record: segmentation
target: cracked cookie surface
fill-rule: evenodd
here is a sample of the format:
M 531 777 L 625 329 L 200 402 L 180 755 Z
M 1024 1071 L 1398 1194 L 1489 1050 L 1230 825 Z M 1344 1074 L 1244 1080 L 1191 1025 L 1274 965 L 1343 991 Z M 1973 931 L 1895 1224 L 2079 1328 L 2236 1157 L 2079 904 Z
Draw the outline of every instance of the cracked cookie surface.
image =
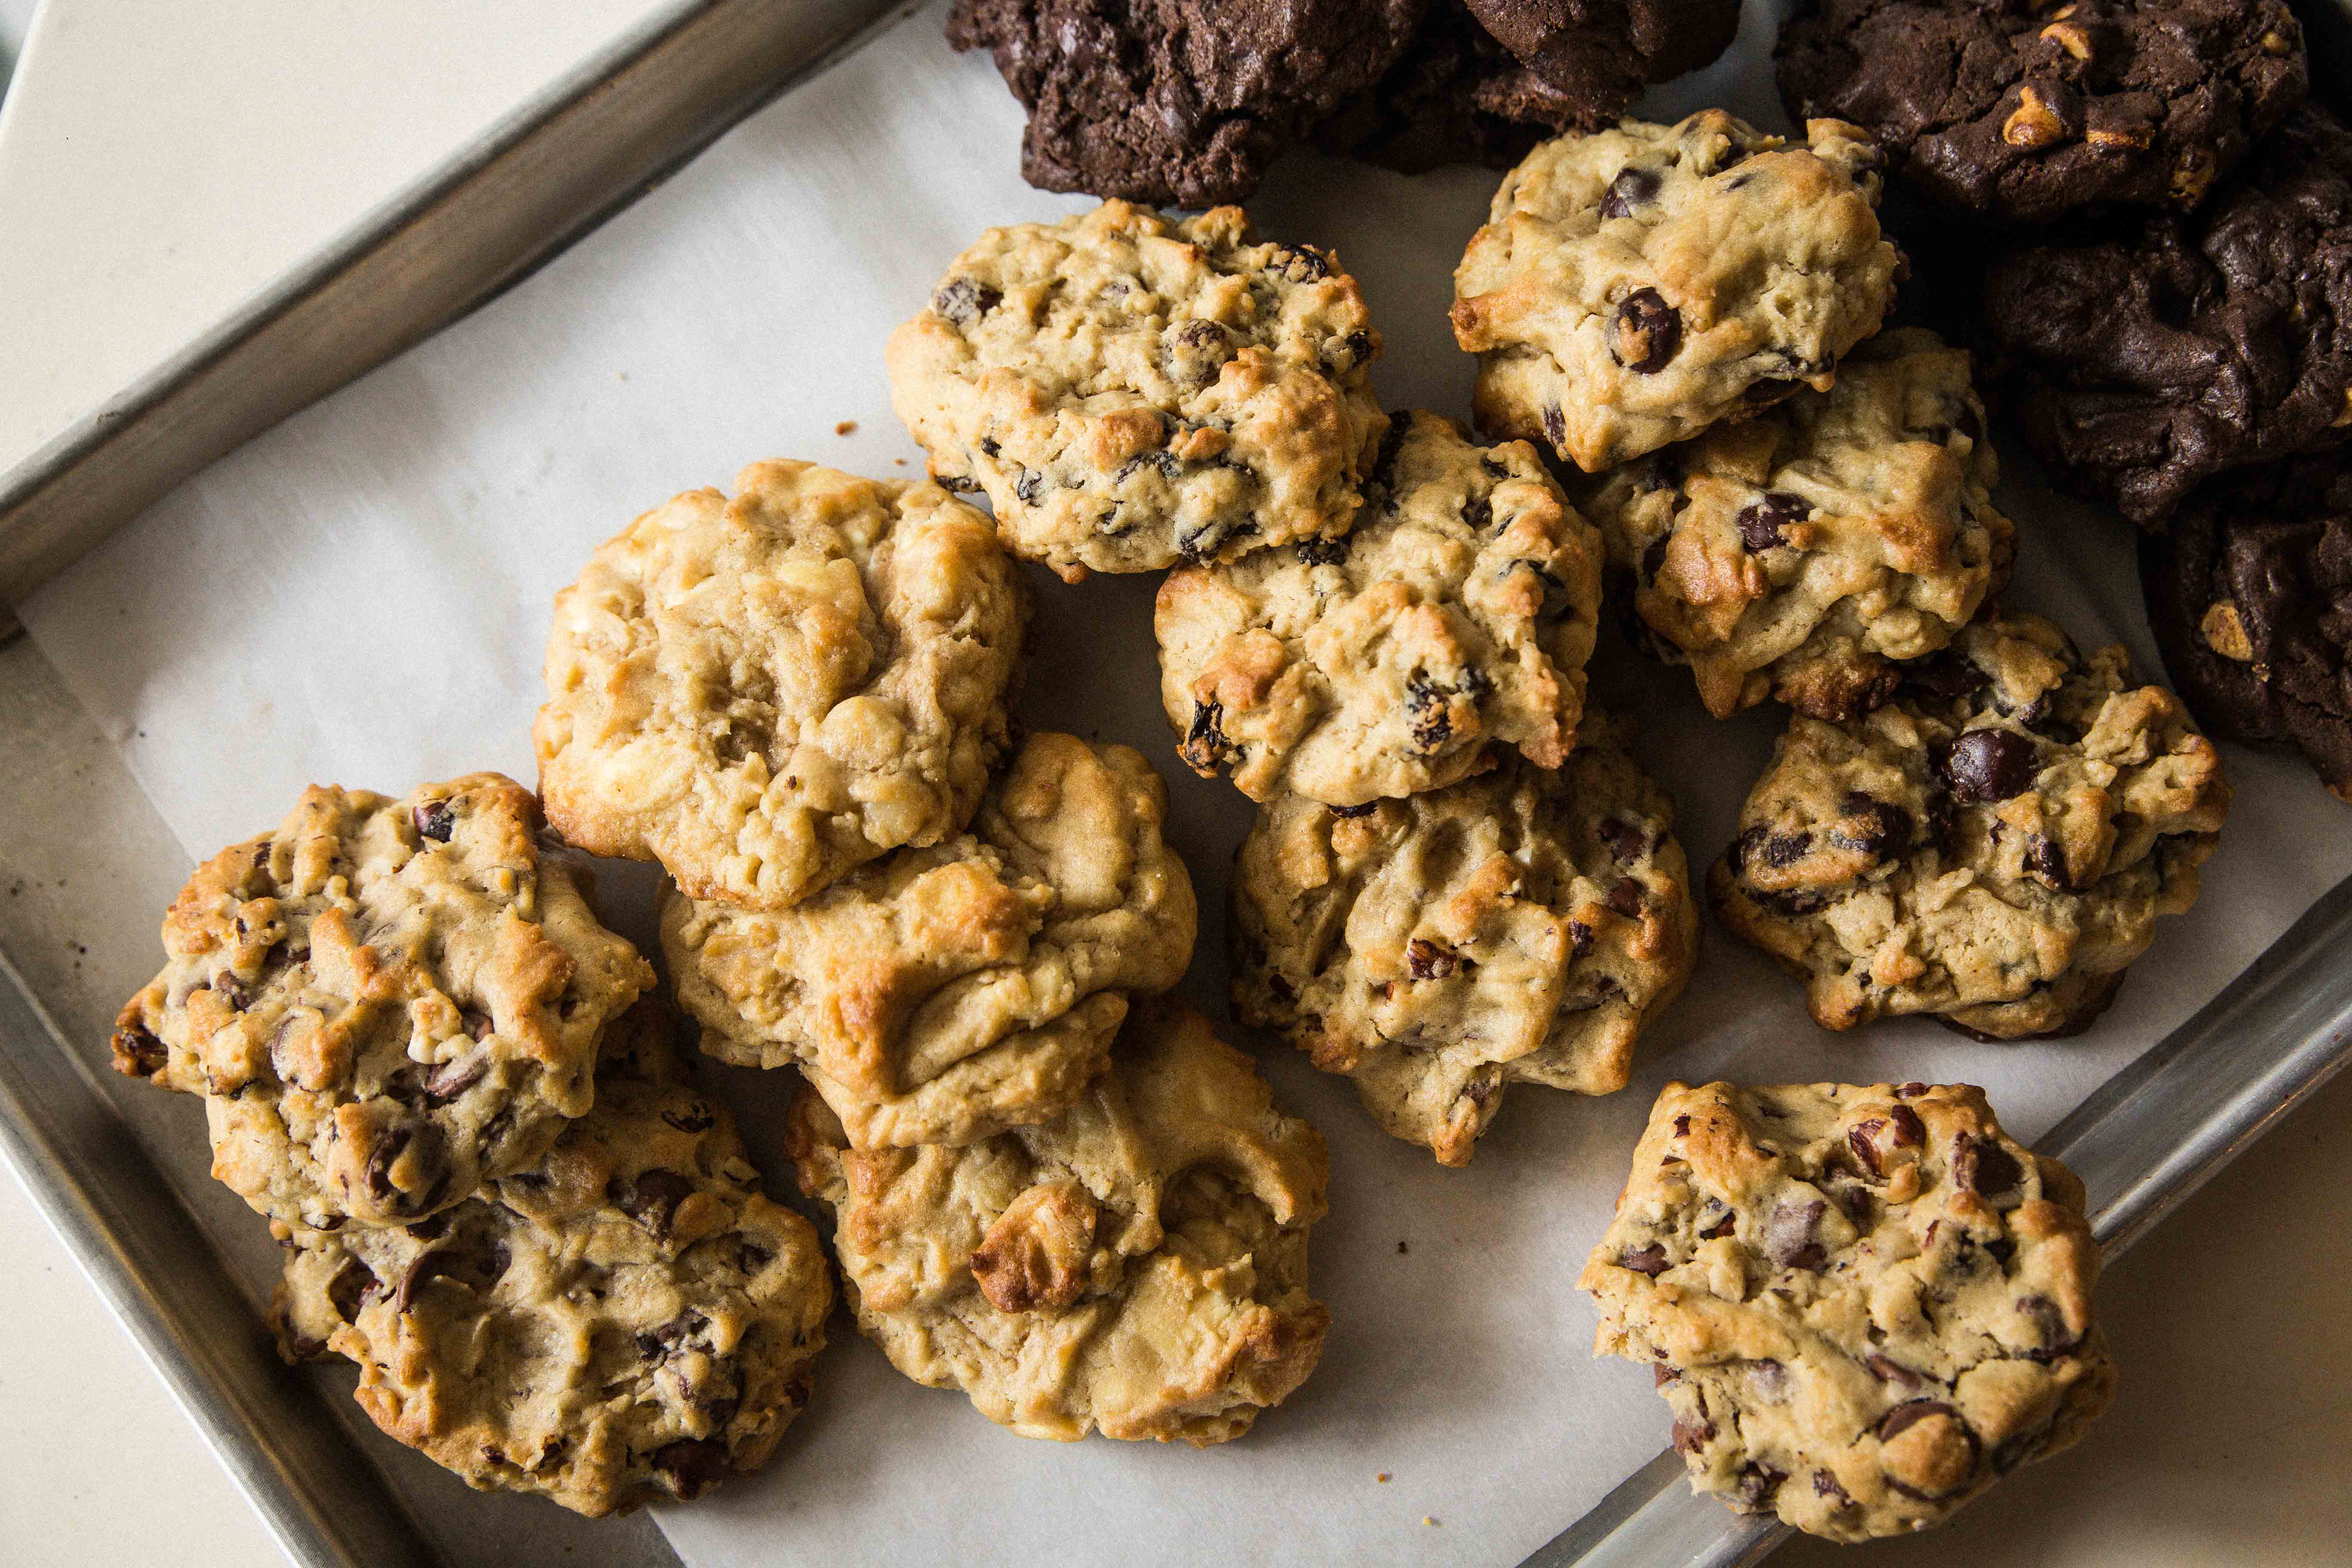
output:
M 1366 89 L 1400 58 L 1421 18 L 1426 0 L 1255 0 L 1244 6 L 1200 0 L 955 0 L 946 34 L 956 49 L 988 48 L 1004 81 L 1030 115 L 1023 142 L 1022 174 L 1034 187 L 1198 208 L 1247 199 L 1269 163 L 1344 98 Z
M 404 798 L 313 786 L 276 831 L 224 850 L 195 871 L 163 921 L 166 967 L 122 1009 L 111 1044 L 116 1070 L 205 1098 L 217 1178 L 273 1220 L 309 1226 L 407 1224 L 463 1200 L 484 1182 L 530 1165 L 593 1100 L 592 1068 L 599 1032 L 655 979 L 629 942 L 601 927 L 563 863 L 541 853 L 539 806 L 528 790 L 498 773 L 480 773 L 420 787 Z
M 1480 163 L 1499 171 L 1508 169 L 1542 140 L 1579 119 L 1580 104 L 1538 76 L 1494 37 L 1460 0 L 1434 0 L 1403 56 L 1371 88 L 1343 103 L 1309 135 L 1314 146 L 1336 154 L 1349 155 L 1410 174 L 1453 163 Z
M 1699 923 L 1669 799 L 1638 770 L 1620 722 L 1594 713 L 1586 738 L 1557 773 L 1515 760 L 1447 788 L 1341 812 L 1287 793 L 1266 804 L 1239 855 L 1234 879 L 1234 1009 L 1244 1023 L 1272 1029 L 1308 1053 L 1316 1067 L 1351 1077 L 1368 1110 L 1390 1134 L 1428 1146 L 1444 1164 L 1465 1164 L 1514 1081 L 1605 1095 L 1626 1083 L 1636 1036 L 1679 993 L 1696 961 Z
M 1359 487 L 1387 423 L 1369 386 L 1368 367 L 1380 350 L 1356 283 L 1326 251 L 1258 240 L 1240 208 L 1224 207 L 1177 221 L 1116 200 L 1055 225 L 1026 224 L 991 230 L 953 263 L 923 312 L 895 331 L 886 352 L 896 409 L 943 483 L 986 492 L 1006 546 L 1076 582 L 1090 572 L 1139 572 L 1237 556 L 1249 549 L 1342 533 L 1357 515 Z
M 2352 456 L 2335 454 L 2251 468 L 2203 487 L 2174 519 L 2167 535 L 2143 534 L 2139 552 L 2151 623 L 2168 671 L 2200 720 L 2217 734 L 2254 743 L 2292 745 L 2306 756 L 2334 794 L 2352 803 Z
M 1731 44 L 1738 26 L 1740 0 L 1467 0 L 1468 9 L 1487 30 L 1570 109 L 1564 122 L 1594 129 L 1616 121 L 1649 84 L 1663 82 L 1712 62 Z
M 2308 76 L 2301 29 L 2284 0 L 2078 0 L 2054 6 L 2021 0 L 1814 0 L 1786 25 L 1776 54 L 1781 97 L 1795 119 L 1828 114 L 1868 128 L 1890 153 L 1893 172 L 1951 205 L 1999 221 L 2040 225 L 2105 203 L 2190 209 L 2272 129 L 2304 101 Z
M 1824 1084 L 1751 1088 L 1671 1083 L 1656 1101 L 1612 1223 L 1578 1280 L 1601 1307 L 1596 1351 L 1650 1364 L 1695 1488 L 1817 1535 L 1850 1542 L 1936 1525 L 2018 1466 L 2071 1447 L 2111 1401 L 2116 1379 L 2092 1312 L 2098 1262 L 2079 1181 L 2060 1163 L 2035 1155 L 2004 1133 L 1978 1088 Z
M 2019 421 L 2028 442 L 2063 489 L 2113 506 L 2140 525 L 2159 528 L 2199 482 L 2230 468 L 2343 445 L 2352 435 L 2352 133 L 2312 104 L 2287 120 L 2194 214 L 2161 213 L 2125 226 L 2019 248 L 1995 261 L 1985 282 L 1983 316 L 1991 337 L 2013 363 Z
M 851 868 L 905 844 L 932 844 L 962 829 L 1008 737 L 1007 708 L 1027 612 L 1024 587 L 984 517 L 933 485 L 868 480 L 803 462 L 775 461 L 744 468 L 731 500 L 711 488 L 680 494 L 600 547 L 576 582 L 557 595 L 546 670 L 549 697 L 532 730 L 549 819 L 568 841 L 600 855 L 658 861 L 689 894 L 757 909 L 783 909 Z
M 1966 353 L 1921 329 L 1901 329 L 1870 340 L 1848 356 L 1828 393 L 1801 392 L 1762 415 L 1640 458 L 1570 492 L 1601 531 L 1611 566 L 1664 657 L 1690 666 L 1706 709 L 1719 719 L 1771 696 L 1812 717 L 1837 720 L 1868 710 L 1893 688 L 1895 663 L 1940 649 L 2008 577 L 2014 530 L 1990 498 L 1999 470 Z
M 768 915 L 667 894 L 662 912 L 662 939 L 681 1004 L 705 1025 L 704 1053 L 744 1066 L 800 1066 L 859 1148 L 971 1142 L 1059 1114 L 1102 1072 L 1131 998 L 1173 987 L 1190 961 L 1197 927 L 1193 889 L 1181 859 L 1162 841 L 1166 787 L 1139 752 L 1043 731 L 1028 737 L 982 802 L 970 831 L 938 846 L 903 849 L 858 869 L 792 910 Z
M 1329 1315 L 1307 1292 L 1307 1227 L 1324 1213 L 1328 1157 L 1314 1129 L 1277 1110 L 1249 1058 L 1217 1038 L 1206 1020 L 1182 1005 L 1159 998 L 1138 1005 L 1121 1035 L 1109 1068 L 1057 1120 L 964 1146 L 853 1151 L 814 1091 L 795 1101 L 791 1137 L 803 1190 L 834 1207 L 836 1249 L 860 1327 L 908 1378 L 933 1387 L 961 1388 L 987 1417 L 1025 1436 L 1075 1440 L 1089 1433 L 1209 1445 L 1236 1437 L 1307 1378 L 1320 1354 Z
M 289 1360 L 340 1354 L 362 1368 L 357 1400 L 382 1430 L 481 1489 L 536 1493 L 592 1517 L 664 1499 L 692 1499 L 729 1475 L 757 1470 L 806 1401 L 834 1292 L 819 1240 L 808 1221 L 764 1198 L 725 1109 L 696 1092 L 677 1066 L 666 1012 L 644 1002 L 608 1029 L 594 1108 L 569 1127 L 536 1167 L 509 1174 L 454 1208 L 412 1226 L 283 1232 L 289 1252 L 273 1315 Z
M 1808 1009 L 1822 1026 L 1842 1030 L 1878 1016 L 1926 1012 L 1983 1038 L 2077 1033 L 2106 1007 L 2163 916 L 2188 910 L 2227 814 L 2231 795 L 2217 753 L 2177 698 L 2160 687 L 2135 687 L 2120 646 L 2082 658 L 2060 630 L 2037 616 L 2006 616 L 1971 625 L 1948 650 L 1907 668 L 1892 701 L 1842 725 L 1796 716 L 1740 813 L 1740 835 L 1710 873 L 1709 890 L 1723 923 L 1806 981 Z
M 1163 705 L 1187 763 L 1206 777 L 1224 769 L 1243 793 L 1262 802 L 1286 789 L 1339 806 L 1441 786 L 1488 765 L 1499 752 L 1513 748 L 1546 766 L 1558 766 L 1574 744 L 1597 628 L 1601 547 L 1596 532 L 1566 501 L 1534 451 L 1521 442 L 1480 448 L 1443 416 L 1419 412 L 1395 416 L 1366 485 L 1363 518 L 1348 535 L 1255 552 L 1232 564 L 1179 569 L 1164 581 L 1155 604 Z
M 1459 347 L 1481 357 L 1474 401 L 1482 431 L 1528 439 L 1592 473 L 1758 410 L 1805 385 L 1826 391 L 1842 355 L 1877 330 L 1891 301 L 1899 257 L 1876 221 L 1879 153 L 1864 132 L 1834 121 L 1813 121 L 1801 145 L 1763 134 L 1717 109 L 1668 126 L 1627 121 L 1612 130 L 1561 137 L 1538 147 L 1504 181 L 1456 271 L 1453 326 Z

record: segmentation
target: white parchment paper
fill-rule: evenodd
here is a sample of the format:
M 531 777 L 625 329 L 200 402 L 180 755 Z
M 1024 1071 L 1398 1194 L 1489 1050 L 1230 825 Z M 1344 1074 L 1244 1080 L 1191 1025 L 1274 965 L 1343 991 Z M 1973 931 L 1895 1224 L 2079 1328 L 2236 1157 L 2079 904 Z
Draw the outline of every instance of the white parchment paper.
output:
M 877 475 L 916 472 L 919 459 L 889 413 L 880 348 L 982 227 L 1084 206 L 1030 190 L 1016 176 L 1021 116 L 985 60 L 950 54 L 933 6 L 744 124 L 676 177 L 509 294 L 194 478 L 25 607 L 27 627 L 122 753 L 192 857 L 264 829 L 314 780 L 386 789 L 489 766 L 526 778 L 549 601 L 593 546 L 641 510 L 763 456 L 801 456 Z M 1465 1173 L 1375 1132 L 1347 1086 L 1256 1040 L 1282 1099 L 1323 1129 L 1333 1149 L 1332 1215 L 1315 1234 L 1314 1272 L 1335 1323 L 1321 1371 L 1247 1438 L 1219 1449 L 1024 1442 L 986 1423 L 959 1396 L 910 1384 L 838 1319 L 814 1401 L 768 1471 L 659 1520 L 688 1564 L 1514 1563 L 1570 1523 L 1664 1443 L 1668 1420 L 1640 1368 L 1590 1359 L 1592 1311 L 1570 1283 L 1605 1221 L 1649 1100 L 1667 1077 L 1982 1082 L 2011 1128 L 2031 1138 L 2212 994 L 2352 866 L 2352 820 L 2295 761 L 2231 751 L 2238 805 L 2194 914 L 2169 924 L 2099 1027 L 2077 1041 L 1987 1047 L 1917 1022 L 1833 1037 L 1808 1022 L 1793 984 L 1714 929 L 1692 990 L 1651 1037 L 1633 1088 L 1594 1101 L 1520 1087 Z M 1451 270 L 1495 184 L 1480 170 L 1412 178 L 1297 154 L 1251 205 L 1265 232 L 1333 247 L 1363 282 L 1389 352 L 1375 374 L 1385 402 L 1465 414 L 1470 369 L 1445 328 Z M 1147 578 L 1099 578 L 1074 590 L 1035 573 L 1040 605 L 1026 720 L 1139 745 L 1171 780 L 1173 832 L 1202 887 L 1205 929 L 1187 990 L 1222 1017 L 1223 881 L 1249 811 L 1236 791 L 1185 773 L 1157 709 Z M 1771 710 L 1708 721 L 1681 672 L 1654 669 L 1604 642 L 1597 686 L 1641 714 L 1644 757 L 1677 797 L 1695 871 L 1720 850 L 1780 720 Z M 2025 540 L 2014 601 L 2052 613 L 2086 645 L 2123 637 L 2153 676 L 2124 527 L 2018 481 L 2016 459 L 2002 498 Z M 1735 58 L 1655 96 L 1654 118 L 1713 102 L 1778 125 L 1766 60 L 1780 5 L 1755 0 Z M 714 1070 L 760 1145 L 789 1084 L 781 1075 Z

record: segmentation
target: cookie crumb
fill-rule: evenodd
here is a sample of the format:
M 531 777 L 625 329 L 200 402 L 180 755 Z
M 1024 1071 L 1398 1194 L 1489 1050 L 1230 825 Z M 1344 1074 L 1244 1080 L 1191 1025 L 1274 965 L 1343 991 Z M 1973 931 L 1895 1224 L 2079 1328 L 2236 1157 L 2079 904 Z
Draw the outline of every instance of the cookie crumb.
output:
M 858 426 L 856 421 L 845 419 L 837 423 L 835 427 L 835 434 L 838 437 L 846 437 L 855 433 Z
M 1437 1527 L 1438 1521 L 1432 1516 L 1424 1515 L 1421 1521 L 1423 1525 L 1430 1527 Z
M 893 458 L 894 466 L 903 467 L 907 466 L 907 460 L 903 457 Z
M 1409 1253 L 1409 1247 L 1405 1240 L 1401 1239 L 1397 1244 L 1396 1251 L 1400 1255 L 1405 1255 Z
M 1376 1481 L 1382 1484 L 1389 1482 L 1391 1479 L 1389 1472 L 1380 1472 L 1376 1474 Z

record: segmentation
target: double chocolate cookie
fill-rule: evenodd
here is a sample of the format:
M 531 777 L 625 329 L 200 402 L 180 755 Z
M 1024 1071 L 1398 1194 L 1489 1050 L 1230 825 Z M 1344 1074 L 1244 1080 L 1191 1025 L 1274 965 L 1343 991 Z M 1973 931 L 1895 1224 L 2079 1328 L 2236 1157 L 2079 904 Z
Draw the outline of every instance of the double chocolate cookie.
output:
M 2352 802 L 2352 459 L 2341 453 L 2249 468 L 2207 485 L 2175 515 L 2168 536 L 2142 536 L 2141 562 L 2148 612 L 2168 670 L 2200 719 L 2217 734 L 2247 742 L 2292 744 L 2308 757 L 2333 792 Z
M 1614 122 L 1649 84 L 1662 82 L 1704 66 L 1721 55 L 1738 32 L 1740 0 L 1466 0 L 1469 9 L 1488 31 L 1569 106 L 1573 123 L 1594 129 Z
M 1998 261 L 1986 282 L 1984 318 L 1990 335 L 2015 364 L 2024 435 L 2064 489 L 2114 505 L 2139 524 L 2159 527 L 2200 481 L 2226 469 L 2338 445 L 2352 436 L 2352 134 L 2317 107 L 2307 107 L 2284 124 L 2228 184 L 2194 214 L 2158 213 L 2121 231 L 2022 248 Z
M 988 48 L 1011 90 L 1030 113 L 1023 151 L 1023 175 L 1035 186 L 1193 208 L 1240 200 L 1252 194 L 1268 163 L 1345 100 L 1371 88 L 1399 58 L 1423 16 L 1428 0 L 1255 0 L 1245 6 L 1193 0 L 956 0 L 946 26 L 957 49 Z
M 1865 126 L 1889 152 L 1894 172 L 1952 205 L 1995 220 L 2036 225 L 2100 203 L 2190 209 L 2305 97 L 2307 69 L 2300 26 L 2284 0 L 2074 0 L 2058 7 L 2020 0 L 1814 0 L 1785 27 L 1778 51 L 1780 93 L 1795 119 L 1828 114 Z
M 1499 170 L 1510 167 L 1544 138 L 1579 120 L 1580 103 L 1532 70 L 1495 38 L 1460 0 L 1436 0 L 1400 59 L 1370 90 L 1352 98 L 1313 131 L 1310 142 L 1323 151 L 1351 155 L 1412 174 L 1453 163 L 1475 163 Z

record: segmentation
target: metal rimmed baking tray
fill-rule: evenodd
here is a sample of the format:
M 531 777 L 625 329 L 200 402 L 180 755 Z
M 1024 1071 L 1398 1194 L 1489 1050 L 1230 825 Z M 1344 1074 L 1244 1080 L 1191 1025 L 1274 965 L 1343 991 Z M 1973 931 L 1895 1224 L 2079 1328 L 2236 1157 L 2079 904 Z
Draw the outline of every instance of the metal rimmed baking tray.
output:
M 91 948 L 89 974 L 138 973 L 150 964 L 153 917 L 178 881 L 184 863 L 98 731 L 60 689 L 37 654 L 23 644 L 0 651 L 0 739 L 16 767 L 0 794 L 0 853 L 79 889 L 75 905 L 10 914 L 0 936 L 14 962 L 0 1013 L 8 1055 L 0 1064 L 0 1124 L 12 1158 L 298 1559 L 308 1562 L 662 1560 L 667 1549 L 642 1522 L 585 1527 L 527 1500 L 452 1497 L 446 1477 L 378 1441 L 353 1446 L 354 1412 L 274 1366 L 248 1300 L 215 1263 L 205 1236 L 251 1235 L 251 1226 L 218 1224 L 211 1206 L 235 1204 L 202 1182 L 203 1155 L 183 1117 L 167 1128 L 135 1090 L 87 1071 L 120 986 L 88 987 L 58 954 L 59 934 Z M 2181 1194 L 2345 1056 L 2344 997 L 2328 985 L 2351 952 L 2338 889 L 2200 1017 L 2143 1058 L 2053 1134 L 2091 1179 L 2106 1236 L 2126 1237 Z M 1549 1558 L 1630 1550 L 1651 1553 L 1591 1561 L 1738 1562 L 1771 1544 L 1680 1487 L 1643 1487 L 1654 1466 L 1618 1492 Z

